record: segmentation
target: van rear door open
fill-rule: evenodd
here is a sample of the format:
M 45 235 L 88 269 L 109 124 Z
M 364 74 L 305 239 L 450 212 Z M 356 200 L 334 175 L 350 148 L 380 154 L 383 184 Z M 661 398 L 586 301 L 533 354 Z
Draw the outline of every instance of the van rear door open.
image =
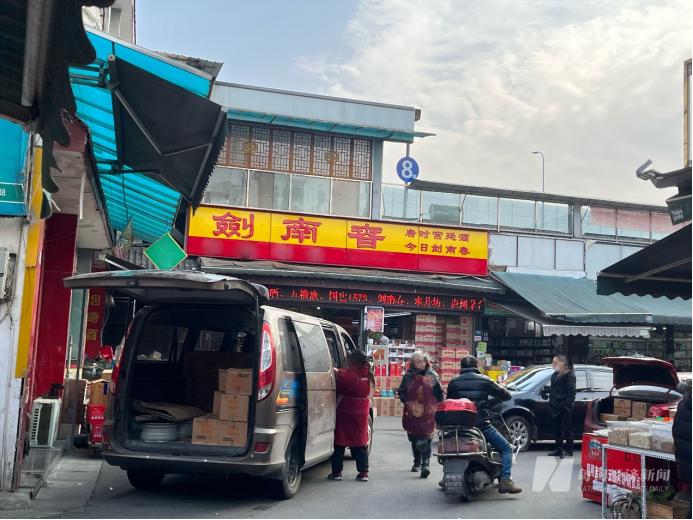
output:
M 65 287 L 71 289 L 87 289 L 97 287 L 115 290 L 124 293 L 144 304 L 163 303 L 211 303 L 252 305 L 253 309 L 258 305 L 264 305 L 268 300 L 268 293 L 265 287 L 238 279 L 215 274 L 192 272 L 148 270 L 136 270 L 134 271 L 118 271 L 83 274 L 69 277 L 64 280 Z

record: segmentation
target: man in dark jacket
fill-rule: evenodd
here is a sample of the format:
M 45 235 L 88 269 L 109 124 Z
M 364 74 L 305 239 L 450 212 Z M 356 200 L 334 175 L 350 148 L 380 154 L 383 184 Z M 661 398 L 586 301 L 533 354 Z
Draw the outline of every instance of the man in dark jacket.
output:
M 447 393 L 447 398 L 452 399 L 466 398 L 474 402 L 477 409 L 477 422 L 476 427 L 480 429 L 487 441 L 497 450 L 501 453 L 502 461 L 502 469 L 499 488 L 499 493 L 520 493 L 522 489 L 515 485 L 511 478 L 512 461 L 513 453 L 511 445 L 489 421 L 489 399 L 493 397 L 503 401 L 511 399 L 511 393 L 489 378 L 481 374 L 477 366 L 477 359 L 469 355 L 461 360 L 461 374 L 449 383 Z
M 691 381 L 685 381 L 679 384 L 678 390 L 683 394 L 683 398 L 678 404 L 673 426 L 672 431 L 675 447 L 675 455 L 681 491 L 676 495 L 675 500 L 683 502 L 686 504 L 688 511 L 687 517 L 691 517 L 691 460 L 692 456 L 691 447 Z
M 561 353 L 553 357 L 552 366 L 555 372 L 551 377 L 551 384 L 549 398 L 549 408 L 553 419 L 556 447 L 554 451 L 549 453 L 550 456 L 557 456 L 562 459 L 565 455 L 572 456 L 574 443 L 572 424 L 572 411 L 576 394 L 576 377 L 573 370 L 572 363 Z

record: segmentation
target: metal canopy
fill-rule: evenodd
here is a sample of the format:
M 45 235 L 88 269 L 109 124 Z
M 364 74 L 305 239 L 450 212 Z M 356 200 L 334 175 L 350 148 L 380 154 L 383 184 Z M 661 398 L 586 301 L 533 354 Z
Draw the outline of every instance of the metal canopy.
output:
M 610 295 L 615 293 L 644 295 L 691 299 L 691 224 L 685 227 L 601 271 L 597 279 L 598 293 L 604 295 Z
M 229 119 L 273 125 L 278 126 L 301 128 L 314 131 L 345 134 L 389 141 L 412 143 L 415 138 L 421 138 L 436 135 L 431 133 L 412 131 L 406 131 L 373 127 L 352 125 L 312 119 L 291 117 L 279 115 L 235 109 L 227 109 Z
M 77 116 L 89 127 L 95 158 L 111 224 L 114 229 L 122 231 L 132 219 L 134 237 L 151 242 L 172 229 L 183 198 L 195 205 L 200 200 L 224 139 L 226 130 L 225 115 L 220 107 L 207 99 L 213 79 L 205 73 L 97 31 L 89 30 L 87 34 L 96 52 L 96 60 L 88 66 L 70 68 L 70 77 L 77 106 Z
M 504 285 L 516 293 L 541 312 L 544 317 L 563 321 L 567 324 L 619 324 L 624 323 L 644 325 L 691 325 L 691 308 L 689 303 L 680 299 L 676 300 L 658 299 L 651 297 L 626 296 L 619 294 L 604 296 L 597 294 L 597 286 L 594 281 L 583 278 L 574 278 L 501 272 L 496 272 L 492 275 Z

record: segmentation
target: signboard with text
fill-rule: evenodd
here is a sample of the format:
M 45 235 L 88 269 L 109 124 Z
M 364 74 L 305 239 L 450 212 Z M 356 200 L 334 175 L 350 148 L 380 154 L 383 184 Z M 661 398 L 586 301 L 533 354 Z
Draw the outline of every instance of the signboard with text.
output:
M 370 306 L 364 308 L 365 319 L 364 330 L 368 331 L 381 333 L 384 332 L 385 310 L 383 307 L 376 307 Z
M 434 310 L 479 313 L 483 313 L 485 301 L 482 297 L 438 295 L 389 291 L 333 289 L 321 287 L 297 286 L 280 286 L 264 284 L 267 288 L 270 300 L 287 302 L 369 306 L 380 306 L 385 308 Z
M 415 224 L 400 224 L 376 221 L 362 221 L 329 217 L 309 216 L 206 206 L 202 206 L 190 214 L 186 244 L 187 255 L 252 260 L 268 260 L 303 263 L 473 275 L 487 275 L 488 237 L 487 232 L 435 227 Z

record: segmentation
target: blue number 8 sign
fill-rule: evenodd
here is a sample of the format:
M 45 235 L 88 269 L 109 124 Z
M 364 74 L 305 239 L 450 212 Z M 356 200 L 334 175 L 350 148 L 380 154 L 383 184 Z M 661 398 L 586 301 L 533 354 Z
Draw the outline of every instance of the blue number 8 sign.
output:
M 398 176 L 403 182 L 408 183 L 412 182 L 418 177 L 419 171 L 419 166 L 417 162 L 411 157 L 402 157 L 398 162 L 396 166 L 396 171 Z

